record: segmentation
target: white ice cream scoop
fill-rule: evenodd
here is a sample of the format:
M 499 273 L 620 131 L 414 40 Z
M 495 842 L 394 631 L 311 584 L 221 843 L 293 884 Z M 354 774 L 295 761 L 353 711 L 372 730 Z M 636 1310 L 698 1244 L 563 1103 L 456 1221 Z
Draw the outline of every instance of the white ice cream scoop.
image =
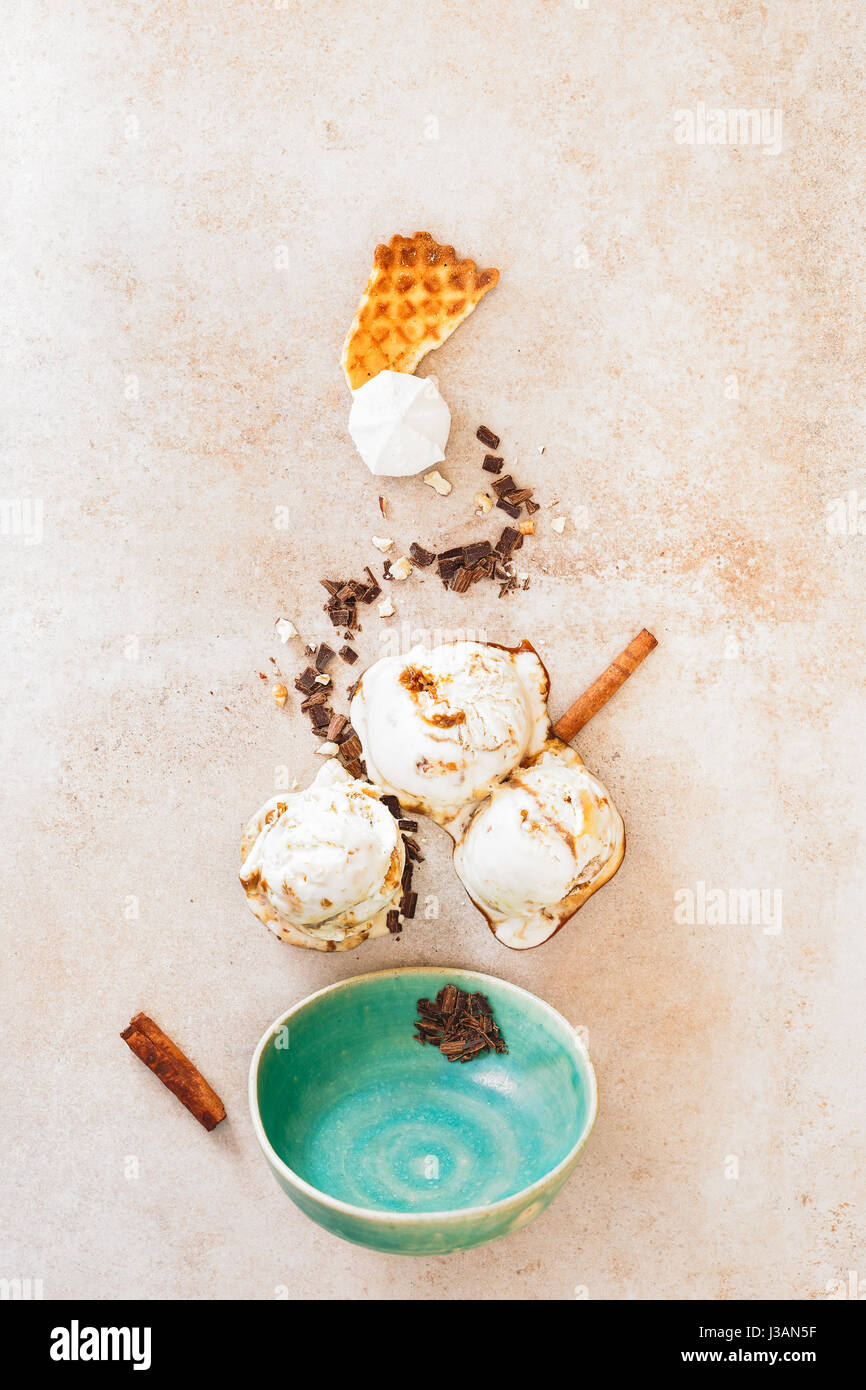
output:
M 460 824 L 451 827 L 455 838 L 454 865 L 459 877 L 499 940 L 516 950 L 537 946 L 554 934 L 585 900 L 617 871 L 625 850 L 623 822 L 602 784 L 588 771 L 575 751 L 554 737 L 530 763 L 514 770 L 506 781 L 493 789 L 488 799 Z
M 351 777 L 335 760 L 326 762 L 309 788 L 272 797 L 249 822 L 242 841 L 243 862 L 240 877 L 252 909 L 278 937 L 292 944 L 323 950 L 348 949 L 369 938 L 387 933 L 387 912 L 398 907 L 405 856 L 404 841 L 390 812 L 379 798 L 379 788 Z
M 423 811 L 442 825 L 485 796 L 522 761 L 540 750 L 550 731 L 546 705 L 549 683 L 543 664 L 528 643 L 515 650 L 480 642 L 455 642 L 428 649 L 416 646 L 407 655 L 383 658 L 364 672 L 351 706 L 351 721 L 361 741 L 368 774 L 407 809 Z
M 421 378 L 405 373 L 386 370 L 379 373 L 354 392 L 349 421 L 349 431 L 364 461 L 375 476 L 404 476 L 416 474 L 443 461 L 451 423 L 450 410 L 440 394 L 434 378 Z

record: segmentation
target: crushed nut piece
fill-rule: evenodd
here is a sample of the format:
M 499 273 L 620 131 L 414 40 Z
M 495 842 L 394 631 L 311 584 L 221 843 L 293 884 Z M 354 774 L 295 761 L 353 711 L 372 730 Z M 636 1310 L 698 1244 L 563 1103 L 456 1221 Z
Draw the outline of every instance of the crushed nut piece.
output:
M 380 617 L 384 618 L 389 617 L 394 615 L 396 611 L 394 606 L 390 598 L 389 598 L 378 604 L 378 612 Z
M 279 618 L 276 623 L 276 630 L 278 635 L 283 643 L 287 643 L 290 639 L 299 635 L 298 631 L 294 624 L 289 620 L 284 618 Z
M 562 534 L 565 527 L 566 519 L 563 515 L 555 518 L 551 522 L 551 529 L 558 534 Z
M 320 744 L 316 751 L 317 755 L 326 756 L 335 756 L 339 751 L 339 747 L 335 742 L 326 740 Z
M 286 687 L 282 683 L 272 687 L 272 696 L 276 704 L 281 707 L 285 705 L 287 700 L 288 694 Z
M 403 580 L 409 577 L 413 571 L 413 567 L 410 561 L 407 557 L 403 556 L 390 565 L 390 577 L 395 580 Z
M 452 484 L 440 474 L 438 470 L 434 470 L 424 476 L 424 482 L 441 496 L 448 496 L 452 490 Z
M 525 535 L 530 535 L 535 533 L 535 524 L 534 520 L 528 519 L 530 520 L 525 520 L 520 523 L 519 528 L 520 532 Z
M 393 539 L 373 536 L 371 537 L 372 543 L 380 552 L 385 553 L 393 547 Z
M 493 502 L 489 495 L 480 491 L 475 496 L 474 500 L 478 509 L 478 514 L 481 515 L 487 514 L 493 507 Z

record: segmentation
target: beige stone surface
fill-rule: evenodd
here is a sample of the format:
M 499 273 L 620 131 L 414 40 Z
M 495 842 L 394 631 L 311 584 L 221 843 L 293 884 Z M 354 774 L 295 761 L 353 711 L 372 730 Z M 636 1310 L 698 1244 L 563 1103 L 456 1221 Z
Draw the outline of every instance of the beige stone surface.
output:
M 46 1296 L 483 1299 L 826 1297 L 828 1281 L 866 1272 L 863 1238 L 863 538 L 856 526 L 863 479 L 863 29 L 859 6 L 601 3 L 250 3 L 31 4 L 7 14 L 7 148 L 2 573 L 3 1166 L 0 1277 L 42 1277 Z M 239 830 L 285 768 L 307 780 L 318 764 L 295 698 L 278 711 L 258 673 L 299 663 L 274 637 L 274 619 L 289 615 L 309 638 L 327 634 L 318 577 L 380 563 L 378 489 L 352 451 L 339 353 L 378 240 L 424 228 L 502 274 L 499 285 L 422 372 L 435 372 L 454 416 L 443 499 L 412 478 L 387 484 L 389 530 L 402 544 L 494 534 L 494 520 L 473 518 L 485 421 L 544 506 L 525 556 L 532 587 L 511 599 L 447 594 L 429 572 L 398 586 L 396 627 L 483 630 L 491 640 L 534 639 L 550 668 L 557 713 L 644 624 L 661 646 L 576 743 L 623 810 L 630 846 L 621 873 L 544 949 L 516 956 L 493 941 L 451 874 L 443 835 L 425 827 L 421 892 L 441 897 L 441 917 L 343 956 L 296 951 L 279 943 L 249 914 L 235 876 Z M 266 1024 L 309 991 L 355 972 L 421 961 L 486 968 L 536 991 L 587 1030 L 602 1092 L 599 1123 L 578 1172 L 549 1213 L 501 1244 L 451 1257 L 409 1262 L 340 1244 L 296 1211 L 267 1174 L 245 1111 L 248 1057 Z M 196 1059 L 227 1105 L 229 1120 L 208 1136 L 122 1045 L 117 1033 L 144 1008 Z M 781 893 L 782 924 L 678 922 L 675 896 L 700 885 Z M 782 145 L 679 143 L 677 110 L 780 110 Z M 381 654 L 380 623 L 371 615 L 358 642 L 364 662 Z

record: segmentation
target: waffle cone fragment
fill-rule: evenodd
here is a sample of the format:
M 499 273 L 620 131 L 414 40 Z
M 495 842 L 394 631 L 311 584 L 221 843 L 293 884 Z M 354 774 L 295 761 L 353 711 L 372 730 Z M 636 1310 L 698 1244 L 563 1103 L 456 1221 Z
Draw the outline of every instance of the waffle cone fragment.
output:
M 342 363 L 349 387 L 354 391 L 385 369 L 411 374 L 426 353 L 444 342 L 473 310 L 487 290 L 498 282 L 499 271 L 494 268 L 479 271 L 471 259 L 458 260 L 453 246 L 438 244 L 429 233 L 421 232 L 411 237 L 393 236 L 388 244 L 376 246 L 372 271 L 343 348 Z

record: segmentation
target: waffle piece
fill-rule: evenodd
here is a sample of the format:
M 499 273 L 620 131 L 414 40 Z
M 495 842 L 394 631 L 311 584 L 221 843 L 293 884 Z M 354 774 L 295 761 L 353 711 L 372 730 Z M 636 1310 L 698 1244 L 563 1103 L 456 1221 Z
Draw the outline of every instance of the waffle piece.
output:
M 499 273 L 495 268 L 479 271 L 472 260 L 458 260 L 453 247 L 439 244 L 426 231 L 409 238 L 395 234 L 387 245 L 377 245 L 372 271 L 342 351 L 342 363 L 349 386 L 353 391 L 385 369 L 411 374 L 425 354 L 443 343 L 472 311 L 488 289 L 497 284 Z

